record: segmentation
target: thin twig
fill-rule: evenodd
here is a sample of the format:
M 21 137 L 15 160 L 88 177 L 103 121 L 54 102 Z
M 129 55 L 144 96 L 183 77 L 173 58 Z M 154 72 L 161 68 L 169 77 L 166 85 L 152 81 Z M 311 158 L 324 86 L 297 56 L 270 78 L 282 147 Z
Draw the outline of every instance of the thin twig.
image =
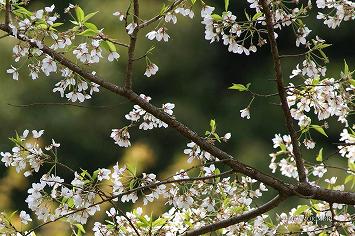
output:
M 95 109 L 104 109 L 113 108 L 117 106 L 121 105 L 128 102 L 123 102 L 117 105 L 113 105 L 97 106 L 87 106 L 74 103 L 65 103 L 47 102 L 35 102 L 37 103 L 23 104 L 6 104 L 13 107 L 26 108 L 30 108 L 36 106 L 70 106 L 83 108 L 90 109 L 94 108 Z
M 186 0 L 176 0 L 176 1 L 172 3 L 173 4 L 169 6 L 165 12 L 154 17 L 150 19 L 145 21 L 139 25 L 139 28 L 143 28 L 159 20 L 163 17 L 164 17 L 166 13 L 170 12 L 175 9 L 175 7 L 182 3 L 182 2 Z
M 285 54 L 283 55 L 279 55 L 280 60 L 282 58 L 295 57 L 299 57 L 304 56 L 309 52 L 304 52 L 306 53 L 292 54 L 288 54 L 290 55 Z

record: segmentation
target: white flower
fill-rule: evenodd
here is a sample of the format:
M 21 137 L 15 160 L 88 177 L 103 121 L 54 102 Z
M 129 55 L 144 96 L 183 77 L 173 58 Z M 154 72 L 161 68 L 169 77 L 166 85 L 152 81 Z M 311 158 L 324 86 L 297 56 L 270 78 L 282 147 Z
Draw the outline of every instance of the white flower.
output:
M 296 45 L 298 48 L 300 45 L 301 44 L 306 44 L 307 41 L 306 38 L 312 30 L 311 30 L 307 27 L 304 26 L 302 27 L 297 30 L 297 34 Z
M 240 110 L 241 116 L 241 118 L 247 117 L 245 118 L 250 119 L 250 111 L 248 106 L 247 108 Z
M 289 76 L 289 78 L 292 78 L 298 75 L 303 71 L 299 69 L 299 64 L 297 64 L 296 69 L 292 70 L 292 75 Z
M 201 13 L 201 17 L 204 18 L 211 15 L 215 8 L 207 5 L 206 5 L 202 8 Z
M 29 214 L 28 215 L 25 211 L 21 211 L 20 214 L 20 218 L 22 223 L 26 225 L 29 224 L 27 223 L 32 221 L 32 220 Z
M 159 69 L 157 65 L 153 63 L 149 63 L 147 66 L 146 70 L 144 74 L 145 76 L 150 77 L 151 77 L 151 76 L 156 74 L 158 70 Z
M 48 76 L 51 72 L 55 72 L 57 71 L 57 67 L 56 63 L 52 57 L 48 56 L 45 56 L 47 57 L 42 60 L 42 64 L 41 68 L 45 75 Z
M 154 40 L 157 34 L 157 32 L 156 31 L 152 31 L 148 33 L 147 32 L 146 37 L 150 40 Z
M 85 98 L 84 94 L 80 93 L 81 92 L 77 92 L 73 91 L 75 92 L 71 92 L 65 95 L 67 96 L 65 97 L 69 98 L 67 99 L 73 102 L 77 102 L 75 101 L 79 100 L 79 102 L 84 102 Z
M 135 23 L 131 23 L 127 25 L 126 29 L 128 34 L 131 35 L 134 31 L 138 25 Z
M 50 6 L 52 7 L 45 7 L 45 11 L 48 13 L 54 12 L 53 11 L 55 7 L 54 3 L 53 5 Z
M 111 171 L 107 169 L 103 169 L 99 168 L 98 170 L 98 174 L 97 176 L 99 177 L 97 177 L 99 181 L 105 180 L 103 179 L 109 180 L 110 178 Z
M 325 179 L 325 182 L 331 184 L 332 185 L 336 183 L 337 177 L 332 177 L 329 179 Z
M 313 149 L 315 146 L 315 142 L 312 140 L 308 139 L 304 139 L 304 142 L 303 142 L 307 149 Z
M 123 21 L 125 17 L 125 15 L 118 11 L 117 11 L 113 13 L 113 15 L 118 17 L 120 21 Z
M 111 52 L 108 56 L 108 61 L 112 62 L 112 61 L 117 59 L 121 56 L 116 52 Z
M 19 76 L 19 74 L 16 68 L 11 65 L 12 68 L 7 70 L 6 72 L 9 74 L 12 74 L 14 80 L 18 80 Z
M 163 104 L 162 107 L 163 111 L 168 114 L 171 115 L 173 114 L 173 110 L 175 106 L 175 104 L 171 103 L 165 103 L 167 104 Z
M 35 139 L 39 138 L 43 135 L 44 131 L 45 130 L 36 131 L 38 130 L 32 130 L 33 139 L 34 137 Z
M 166 42 L 168 42 L 168 41 L 170 37 L 167 33 L 167 29 L 163 27 L 161 27 L 161 29 L 160 27 L 156 33 L 155 31 L 148 33 L 147 36 L 150 40 L 154 39 L 153 35 L 157 41 L 161 41 L 162 40 Z M 155 35 L 154 36 L 154 32 L 155 32 Z
M 175 15 L 170 12 L 169 12 L 165 15 L 164 19 L 166 23 L 167 21 L 167 23 L 172 22 L 174 24 L 178 23 L 177 22 L 177 18 L 176 15 Z
M 323 176 L 327 171 L 326 167 L 325 169 L 324 166 L 323 164 L 315 167 L 314 168 L 312 173 L 314 176 L 318 176 L 319 178 L 323 177 Z
M 231 133 L 227 133 L 223 136 L 222 140 L 223 138 L 223 141 L 227 142 L 231 137 Z
M 194 17 L 194 13 L 191 9 L 187 9 L 180 7 L 178 8 L 176 8 L 175 11 L 176 14 L 180 14 L 184 16 L 188 16 L 192 19 Z
M 124 128 L 122 129 L 112 129 L 112 132 L 110 136 L 115 142 L 115 144 L 119 145 L 121 147 L 129 147 L 131 144 L 129 140 L 130 136 L 128 129 Z

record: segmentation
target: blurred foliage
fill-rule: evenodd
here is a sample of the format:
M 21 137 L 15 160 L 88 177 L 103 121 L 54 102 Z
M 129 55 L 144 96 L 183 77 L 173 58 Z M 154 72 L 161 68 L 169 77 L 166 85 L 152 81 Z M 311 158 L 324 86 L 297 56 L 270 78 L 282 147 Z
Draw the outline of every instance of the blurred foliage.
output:
M 152 97 L 152 104 L 171 102 L 176 104 L 175 117 L 202 135 L 208 128 L 209 120 L 213 118 L 217 121 L 219 133 L 232 132 L 232 139 L 221 147 L 241 161 L 267 172 L 270 159 L 268 153 L 272 152 L 272 139 L 275 133 L 286 133 L 280 108 L 276 98 L 268 99 L 256 98 L 251 109 L 251 120 L 240 119 L 240 110 L 248 105 L 250 98 L 227 89 L 233 83 L 252 83 L 252 89 L 257 92 L 268 93 L 275 92 L 272 62 L 267 46 L 249 57 L 228 53 L 226 48 L 220 43 L 211 44 L 204 39 L 198 8 L 193 21 L 178 17 L 178 24 L 169 26 L 170 41 L 166 43 L 153 43 L 144 37 L 146 32 L 141 32 L 136 57 L 142 55 L 154 44 L 156 47 L 150 59 L 160 67 L 157 76 L 149 79 L 143 76 L 145 69 L 144 60 L 135 63 L 134 82 L 134 89 Z M 62 144 L 59 155 L 61 161 L 75 169 L 83 168 L 91 171 L 99 167 L 110 167 L 116 162 L 133 164 L 140 171 L 160 173 L 159 176 L 166 177 L 188 166 L 182 152 L 188 140 L 180 136 L 172 129 L 161 129 L 147 132 L 138 130 L 131 133 L 134 145 L 128 149 L 119 148 L 109 136 L 111 128 L 120 128 L 126 124 L 124 114 L 128 113 L 133 105 L 124 99 L 102 89 L 93 99 L 83 104 L 86 108 L 63 105 L 43 105 L 20 107 L 15 105 L 38 103 L 58 103 L 67 101 L 52 92 L 53 87 L 60 77 L 41 78 L 33 82 L 24 72 L 18 81 L 14 81 L 5 73 L 12 63 L 11 52 L 14 41 L 10 39 L 0 39 L 0 150 L 5 151 L 11 147 L 7 140 L 16 130 L 20 132 L 25 129 L 45 129 L 47 138 L 53 138 Z M 330 60 L 327 76 L 338 76 L 345 57 L 351 68 L 355 65 L 354 23 L 344 23 L 341 28 L 331 31 L 314 17 L 305 21 L 313 31 L 312 36 L 319 35 L 334 45 L 327 50 Z M 128 39 L 124 31 L 124 24 L 111 15 L 114 11 L 126 9 L 128 1 L 99 0 L 101 1 L 76 1 L 88 12 L 97 11 L 101 12 L 92 19 L 98 25 L 105 28 L 105 32 L 125 43 Z M 27 209 L 24 201 L 29 184 L 28 180 L 1 165 L 0 170 L 0 209 L 9 211 Z M 126 48 L 119 48 L 121 57 L 117 63 L 102 63 L 94 69 L 105 79 L 115 83 L 122 83 L 125 70 Z M 280 51 L 284 54 L 297 53 L 292 32 L 286 32 L 279 35 Z M 159 12 L 163 2 L 157 0 L 141 1 L 142 18 L 146 19 Z M 54 3 L 61 13 L 70 1 L 31 1 L 30 9 L 36 9 Z M 66 224 L 59 222 L 43 229 L 42 235 L 65 235 Z M 285 79 L 298 62 L 297 58 L 283 60 L 283 66 Z M 337 141 L 339 129 L 330 122 L 330 128 L 327 132 L 333 141 Z M 146 209 L 159 214 L 163 209 L 163 203 L 157 202 Z M 319 148 L 304 153 L 307 160 L 314 160 Z M 247 2 L 230 3 L 233 10 L 241 11 Z M 325 143 L 324 153 L 331 153 L 335 147 Z M 327 172 L 328 176 L 338 176 L 340 172 Z M 218 7 L 223 8 L 223 1 L 215 1 Z M 67 172 L 62 172 L 66 179 L 72 178 Z M 315 134 L 320 141 L 325 140 L 321 135 Z M 345 161 L 335 157 L 334 162 Z M 124 206 L 128 211 L 131 206 Z M 267 195 L 272 195 L 271 190 Z

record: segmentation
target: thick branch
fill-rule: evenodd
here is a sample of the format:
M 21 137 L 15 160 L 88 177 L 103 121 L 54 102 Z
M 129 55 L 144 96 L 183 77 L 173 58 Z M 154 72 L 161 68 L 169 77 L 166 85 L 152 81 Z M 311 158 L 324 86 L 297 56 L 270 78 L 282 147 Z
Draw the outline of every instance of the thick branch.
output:
M 275 208 L 283 201 L 287 198 L 287 196 L 279 195 L 274 198 L 268 202 L 261 206 L 255 209 L 245 213 L 241 215 L 235 216 L 228 219 L 222 220 L 218 222 L 210 224 L 194 230 L 189 231 L 182 235 L 187 236 L 195 236 L 204 234 L 215 231 L 219 229 L 225 228 L 238 223 L 243 222 L 247 222 L 247 221 L 267 212 L 274 208 Z
M 6 0 L 5 13 L 5 25 L 9 25 L 10 21 L 10 17 L 11 7 L 10 0 Z
M 137 40 L 137 36 L 139 29 L 139 0 L 133 0 L 133 11 L 134 13 L 133 17 L 133 21 L 138 25 L 130 36 L 130 41 L 128 49 L 128 61 L 126 70 L 125 87 L 126 89 L 131 90 L 132 88 L 133 71 L 134 53 L 136 45 Z
M 275 37 L 273 24 L 272 15 L 267 2 L 269 0 L 260 0 L 266 20 L 268 34 L 274 65 L 275 76 L 277 84 L 277 87 L 286 123 L 291 139 L 293 147 L 293 152 L 295 159 L 300 182 L 307 182 L 307 177 L 300 149 L 298 140 L 298 136 L 293 124 L 293 120 L 288 106 L 286 90 L 284 88 L 284 84 L 282 76 L 281 62 Z
M 225 160 L 225 164 L 232 168 L 236 172 L 242 173 L 267 185 L 286 195 L 298 195 L 304 198 L 310 198 L 333 202 L 346 204 L 355 205 L 355 193 L 352 193 L 343 191 L 327 190 L 307 185 L 302 185 L 298 186 L 292 185 L 266 174 L 254 168 L 244 164 L 236 160 L 230 155 L 221 150 L 212 144 L 208 142 L 186 126 L 160 109 L 147 102 L 134 92 L 123 88 L 102 79 L 96 75 L 81 68 L 61 54 L 46 46 L 40 49 L 45 53 L 49 55 L 54 59 L 74 72 L 78 74 L 87 80 L 93 82 L 110 91 L 126 98 L 141 107 L 152 115 L 168 124 L 172 128 L 179 132 L 183 136 L 190 140 L 194 141 L 198 145 L 204 150 L 221 160 Z M 39 48 L 36 44 L 25 38 L 18 36 L 18 39 L 29 43 L 32 47 Z M 0 24 L 0 29 L 9 33 L 12 34 L 10 28 L 3 24 Z

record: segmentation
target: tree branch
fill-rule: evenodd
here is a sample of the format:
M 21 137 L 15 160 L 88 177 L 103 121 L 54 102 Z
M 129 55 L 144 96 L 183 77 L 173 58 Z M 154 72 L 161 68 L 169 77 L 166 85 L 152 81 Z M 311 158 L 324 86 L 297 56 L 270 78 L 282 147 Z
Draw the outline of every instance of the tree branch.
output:
M 355 205 L 355 193 L 349 192 L 323 189 L 305 184 L 297 186 L 287 183 L 262 172 L 252 167 L 235 160 L 230 154 L 228 154 L 199 136 L 199 135 L 177 120 L 157 107 L 142 99 L 139 95 L 132 91 L 128 90 L 104 80 L 97 76 L 83 69 L 65 57 L 63 55 L 44 45 L 40 50 L 85 79 L 95 83 L 108 90 L 124 97 L 141 107 L 152 115 L 168 124 L 172 128 L 188 139 L 193 141 L 203 149 L 219 159 L 225 161 L 225 164 L 232 168 L 236 172 L 238 172 L 264 183 L 269 186 L 286 195 L 297 195 L 303 198 L 312 198 L 320 200 L 329 201 L 351 205 Z M 17 39 L 27 42 L 33 47 L 38 48 L 38 46 L 33 42 L 18 35 Z M 0 24 L 0 29 L 9 33 L 12 34 L 11 29 L 7 26 L 3 24 Z
M 150 19 L 145 21 L 141 24 L 140 23 L 139 28 L 143 28 L 159 20 L 163 17 L 165 16 L 165 14 L 173 10 L 174 10 L 174 8 L 184 1 L 186 0 L 175 0 L 177 1 L 173 2 L 167 10 L 161 14 L 158 15 Z
M 182 235 L 187 236 L 195 236 L 204 234 L 215 231 L 219 229 L 228 227 L 235 224 L 242 222 L 247 222 L 247 221 L 267 212 L 276 207 L 283 201 L 287 198 L 287 196 L 280 194 L 268 202 L 261 206 L 255 209 L 245 213 L 241 215 L 235 216 L 228 219 L 222 220 L 218 222 L 210 224 L 194 230 L 189 231 Z
M 260 0 L 265 16 L 267 27 L 268 34 L 274 65 L 275 76 L 280 99 L 288 131 L 291 137 L 293 148 L 293 152 L 295 159 L 296 164 L 299 177 L 299 181 L 303 182 L 307 182 L 307 177 L 300 149 L 298 140 L 298 136 L 293 124 L 293 120 L 288 106 L 286 90 L 284 88 L 284 81 L 283 83 L 281 64 L 277 43 L 275 37 L 273 25 L 272 21 L 272 14 L 270 10 L 268 5 L 267 0 Z
M 132 34 L 130 36 L 130 41 L 128 49 L 128 59 L 126 71 L 125 86 L 126 89 L 130 90 L 132 89 L 133 71 L 134 53 L 136 45 L 138 32 L 139 30 L 139 0 L 133 0 L 133 11 L 134 13 L 133 18 L 133 22 L 137 24 L 137 26 L 134 30 Z
M 7 27 L 10 23 L 10 17 L 11 7 L 10 0 L 6 0 L 5 13 L 5 25 L 7 25 Z

